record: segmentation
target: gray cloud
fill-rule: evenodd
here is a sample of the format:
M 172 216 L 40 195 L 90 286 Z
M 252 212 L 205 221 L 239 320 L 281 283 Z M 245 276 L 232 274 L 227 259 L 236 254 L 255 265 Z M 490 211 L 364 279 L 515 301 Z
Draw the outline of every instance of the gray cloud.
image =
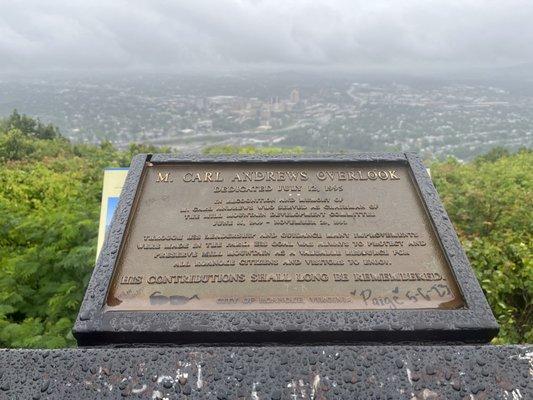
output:
M 36 70 L 135 69 L 161 69 L 207 67 L 272 66 L 347 66 L 359 68 L 413 68 L 509 65 L 533 61 L 533 3 L 529 0 L 456 0 L 440 1 L 422 0 L 400 1 L 374 0 L 324 0 L 312 1 L 262 0 L 252 1 L 220 0 L 169 1 L 43 0 L 0 1 L 0 71 Z

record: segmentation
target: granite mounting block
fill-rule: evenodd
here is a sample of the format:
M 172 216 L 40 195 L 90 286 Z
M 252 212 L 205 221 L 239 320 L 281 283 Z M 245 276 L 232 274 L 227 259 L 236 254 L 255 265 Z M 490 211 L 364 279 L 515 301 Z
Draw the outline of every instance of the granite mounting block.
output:
M 136 156 L 132 162 L 120 200 L 75 324 L 74 334 L 80 345 L 120 343 L 294 343 L 384 341 L 459 341 L 486 342 L 496 335 L 498 326 L 424 166 L 416 155 L 408 153 L 385 153 L 315 157 L 189 157 L 160 154 Z

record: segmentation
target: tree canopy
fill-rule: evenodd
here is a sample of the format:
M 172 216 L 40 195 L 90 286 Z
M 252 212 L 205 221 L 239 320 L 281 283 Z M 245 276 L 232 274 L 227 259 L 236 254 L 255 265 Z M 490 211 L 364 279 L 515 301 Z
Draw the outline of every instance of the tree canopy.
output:
M 533 342 L 533 262 L 531 257 L 533 224 L 533 200 L 532 196 L 533 182 L 533 153 L 525 149 L 511 155 L 506 151 L 498 148 L 468 164 L 461 164 L 453 160 L 433 164 L 432 171 L 433 179 L 449 215 L 459 235 L 460 239 L 501 327 L 498 342 L 504 343 Z

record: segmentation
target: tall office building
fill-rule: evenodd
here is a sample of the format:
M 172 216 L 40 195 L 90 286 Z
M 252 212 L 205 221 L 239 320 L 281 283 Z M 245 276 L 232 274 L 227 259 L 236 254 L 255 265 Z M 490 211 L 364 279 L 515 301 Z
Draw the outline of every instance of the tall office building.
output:
M 290 97 L 290 101 L 293 103 L 299 103 L 300 101 L 300 94 L 298 89 L 293 89 L 291 92 Z

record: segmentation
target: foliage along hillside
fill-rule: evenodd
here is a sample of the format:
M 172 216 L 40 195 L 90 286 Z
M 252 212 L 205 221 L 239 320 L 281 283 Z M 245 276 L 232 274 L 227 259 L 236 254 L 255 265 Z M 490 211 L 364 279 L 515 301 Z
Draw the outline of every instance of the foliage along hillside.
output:
M 140 152 L 153 152 L 154 148 L 133 145 L 128 151 L 117 151 L 108 142 L 99 146 L 73 145 L 57 134 L 41 136 L 43 124 L 28 123 L 29 118 L 15 114 L 0 123 L 0 347 L 64 347 L 75 343 L 70 331 L 91 273 L 95 258 L 103 168 L 110 166 L 127 166 L 133 154 Z
M 103 168 L 111 166 L 127 166 L 132 156 L 140 152 L 163 151 L 149 146 L 133 145 L 126 151 L 118 151 L 107 142 L 99 146 L 73 144 L 62 138 L 56 128 L 15 113 L 0 122 L 0 347 L 61 347 L 75 345 L 71 330 L 94 263 Z M 496 151 L 469 164 L 460 164 L 452 160 L 431 165 L 434 180 L 491 304 L 502 326 L 502 331 L 497 340 L 501 343 L 515 343 L 533 340 L 531 307 L 533 286 L 531 254 L 531 201 L 533 154 L 527 150 L 511 155 Z M 213 147 L 207 150 L 210 154 L 233 153 L 250 154 L 254 153 L 277 154 L 284 152 L 301 153 L 301 149 Z
M 501 327 L 497 342 L 506 343 L 533 342 L 533 262 L 532 258 L 533 240 L 533 152 L 522 150 L 512 155 L 501 149 L 495 149 L 486 155 L 479 157 L 469 164 L 460 164 L 453 160 L 432 164 L 432 174 L 435 185 L 460 238 L 464 248 Z

